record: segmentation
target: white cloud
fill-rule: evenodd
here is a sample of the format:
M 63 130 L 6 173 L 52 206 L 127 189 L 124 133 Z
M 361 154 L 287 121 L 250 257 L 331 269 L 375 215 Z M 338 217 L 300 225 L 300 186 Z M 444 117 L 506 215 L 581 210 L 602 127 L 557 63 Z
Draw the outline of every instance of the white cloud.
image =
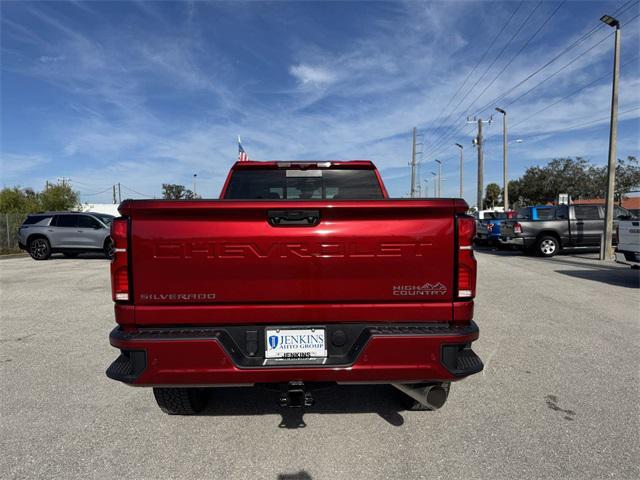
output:
M 39 61 L 43 63 L 53 63 L 63 61 L 67 58 L 63 55 L 53 56 L 44 55 L 40 56 Z
M 311 84 L 309 85 L 320 86 L 330 84 L 336 81 L 337 77 L 335 74 L 326 68 L 322 67 L 303 64 L 298 64 L 290 67 L 289 71 L 296 79 L 304 85 Z
M 5 152 L 0 152 L 0 176 L 4 185 L 8 184 L 19 178 L 24 176 L 25 174 L 30 176 L 35 173 L 35 170 L 49 161 L 49 159 L 39 154 L 20 154 Z

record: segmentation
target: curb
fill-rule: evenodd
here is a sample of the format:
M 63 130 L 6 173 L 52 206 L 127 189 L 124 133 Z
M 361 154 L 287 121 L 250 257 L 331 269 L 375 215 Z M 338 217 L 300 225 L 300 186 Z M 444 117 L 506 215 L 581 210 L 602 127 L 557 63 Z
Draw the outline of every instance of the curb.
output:
M 18 253 L 14 254 L 6 254 L 0 255 L 0 261 L 5 259 L 20 258 L 24 258 L 28 257 L 28 254 L 24 253 Z

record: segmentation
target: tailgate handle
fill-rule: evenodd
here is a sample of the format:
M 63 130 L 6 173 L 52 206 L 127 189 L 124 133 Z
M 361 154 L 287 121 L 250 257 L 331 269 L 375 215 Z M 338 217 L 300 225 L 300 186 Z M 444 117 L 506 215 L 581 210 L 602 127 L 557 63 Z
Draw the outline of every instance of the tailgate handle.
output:
M 275 227 L 282 226 L 316 226 L 320 220 L 320 214 L 319 210 L 268 210 L 268 220 L 269 224 Z

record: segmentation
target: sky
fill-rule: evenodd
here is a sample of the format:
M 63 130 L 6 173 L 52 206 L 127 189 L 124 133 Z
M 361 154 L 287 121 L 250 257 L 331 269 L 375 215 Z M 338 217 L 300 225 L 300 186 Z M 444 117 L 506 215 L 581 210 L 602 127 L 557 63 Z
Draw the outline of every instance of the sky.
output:
M 418 128 L 421 187 L 432 197 L 436 158 L 442 161 L 442 196 L 459 195 L 459 142 L 464 148 L 464 198 L 475 204 L 477 154 L 472 142 L 477 125 L 467 122 L 468 115 L 494 121 L 484 124 L 485 182 L 502 183 L 502 116 L 493 109 L 498 105 L 508 111 L 510 178 L 518 178 L 529 166 L 542 165 L 553 158 L 581 156 L 600 166 L 607 162 L 613 55 L 613 29 L 598 20 L 605 13 L 619 17 L 622 37 L 619 109 L 618 158 L 640 153 L 640 12 L 639 1 L 534 1 L 360 2 L 26 2 L 0 1 L 1 85 L 1 185 L 38 188 L 66 177 L 86 202 L 112 202 L 112 184 L 121 183 L 122 198 L 160 197 L 162 183 L 179 183 L 191 188 L 194 173 L 197 177 L 196 193 L 215 199 L 236 156 L 238 134 L 251 160 L 321 160 L 370 159 L 376 163 L 392 196 L 408 196 L 413 126 Z

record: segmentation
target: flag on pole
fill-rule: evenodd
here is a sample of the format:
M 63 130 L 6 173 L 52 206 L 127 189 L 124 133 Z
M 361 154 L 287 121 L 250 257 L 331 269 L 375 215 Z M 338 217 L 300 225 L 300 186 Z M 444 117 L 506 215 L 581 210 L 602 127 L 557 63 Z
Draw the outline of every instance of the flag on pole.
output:
M 238 161 L 240 162 L 244 162 L 249 160 L 247 154 L 242 146 L 240 136 L 238 136 Z

